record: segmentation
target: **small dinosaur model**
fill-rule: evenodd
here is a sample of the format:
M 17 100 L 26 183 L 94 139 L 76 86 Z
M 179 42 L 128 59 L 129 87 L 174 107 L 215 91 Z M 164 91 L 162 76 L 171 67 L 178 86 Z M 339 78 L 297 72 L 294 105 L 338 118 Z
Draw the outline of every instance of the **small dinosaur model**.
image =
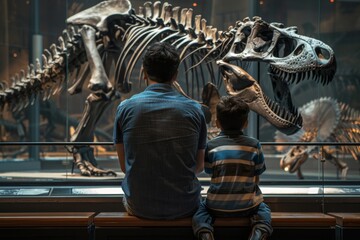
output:
M 339 102 L 335 99 L 327 97 L 323 97 L 312 101 L 302 106 L 299 110 L 303 118 L 303 128 L 295 134 L 287 136 L 277 130 L 275 138 L 276 142 L 337 142 L 341 143 L 354 142 L 359 142 L 360 138 L 360 112 L 350 107 L 345 103 Z M 319 159 L 319 147 L 312 145 L 297 145 L 286 150 L 286 146 L 278 146 L 277 150 L 281 152 L 286 152 L 280 161 L 280 167 L 286 171 L 292 173 L 297 172 L 298 178 L 303 179 L 304 177 L 301 171 L 301 165 L 312 155 L 315 159 Z M 340 172 L 343 179 L 346 178 L 348 167 L 346 163 L 337 158 L 335 153 L 341 153 L 350 154 L 355 160 L 359 160 L 360 146 L 339 145 L 341 146 L 324 146 L 322 156 L 327 160 L 333 163 Z
M 96 124 L 106 108 L 123 94 L 131 92 L 131 80 L 137 65 L 145 49 L 154 42 L 161 41 L 170 43 L 178 49 L 182 61 L 181 68 L 185 69 L 174 86 L 180 93 L 196 99 L 206 82 L 218 83 L 216 71 L 220 69 L 226 84 L 227 93 L 240 95 L 249 105 L 251 109 L 264 117 L 278 129 L 286 134 L 292 134 L 302 128 L 302 118 L 292 103 L 288 83 L 296 83 L 310 77 L 323 84 L 330 82 L 336 71 L 336 63 L 333 50 L 322 41 L 297 34 L 297 27 L 285 27 L 280 23 L 268 23 L 259 17 L 245 18 L 223 31 L 208 25 L 206 20 L 199 15 L 193 16 L 193 9 L 176 7 L 166 2 L 146 2 L 135 12 L 129 0 L 107 0 L 76 14 L 67 19 L 68 27 L 63 32 L 57 44 L 52 44 L 49 49 L 44 50 L 41 61 L 29 65 L 27 72 L 21 71 L 18 78 L 12 86 L 0 92 L 0 109 L 7 108 L 13 111 L 19 111 L 29 104 L 34 95 L 42 95 L 44 100 L 55 94 L 61 94 L 68 72 L 70 76 L 68 93 L 72 95 L 81 92 L 85 82 L 90 91 L 81 120 L 70 142 L 92 142 Z M 275 93 L 275 102 L 265 96 L 256 80 L 235 64 L 248 61 L 263 62 L 269 64 L 269 71 Z M 75 145 L 71 150 L 76 165 L 83 176 L 102 175 L 115 175 L 115 171 L 99 169 L 91 147 Z

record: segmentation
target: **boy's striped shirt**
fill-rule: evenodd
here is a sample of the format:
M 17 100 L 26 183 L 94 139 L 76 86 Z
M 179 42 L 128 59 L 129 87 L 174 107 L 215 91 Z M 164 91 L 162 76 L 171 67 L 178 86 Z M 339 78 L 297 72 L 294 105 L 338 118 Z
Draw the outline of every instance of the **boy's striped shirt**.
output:
M 265 171 L 265 167 L 264 158 L 259 140 L 244 135 L 240 130 L 236 132 L 223 132 L 217 137 L 209 141 L 207 146 L 205 160 L 205 172 L 211 175 L 211 182 L 207 196 L 206 205 L 213 210 L 234 212 L 248 209 L 258 205 L 263 201 L 263 197 L 261 191 L 256 183 L 256 177 Z

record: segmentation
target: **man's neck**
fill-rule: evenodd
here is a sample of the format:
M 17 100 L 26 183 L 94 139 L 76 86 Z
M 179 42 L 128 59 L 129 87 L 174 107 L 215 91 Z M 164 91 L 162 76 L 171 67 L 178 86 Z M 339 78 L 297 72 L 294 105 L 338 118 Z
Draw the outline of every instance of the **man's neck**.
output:
M 146 82 L 148 86 L 155 84 L 159 84 L 161 82 L 157 82 L 150 79 L 147 79 Z M 164 82 L 161 84 L 165 84 L 172 85 L 172 81 L 167 81 L 169 82 Z

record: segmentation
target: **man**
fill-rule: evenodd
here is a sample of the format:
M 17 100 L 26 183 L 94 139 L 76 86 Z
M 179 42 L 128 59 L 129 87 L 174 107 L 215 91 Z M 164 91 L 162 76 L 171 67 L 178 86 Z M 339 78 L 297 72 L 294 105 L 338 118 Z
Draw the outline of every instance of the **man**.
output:
M 135 95 L 121 103 L 118 107 L 115 120 L 114 135 L 114 141 L 118 155 L 121 169 L 125 174 L 122 186 L 124 193 L 124 206 L 129 213 L 139 217 L 153 219 L 173 219 L 192 216 L 199 206 L 201 187 L 196 175 L 203 170 L 204 162 L 204 151 L 206 143 L 206 122 L 199 103 L 185 97 L 172 88 L 172 83 L 176 80 L 180 61 L 179 55 L 174 47 L 165 43 L 155 43 L 147 49 L 143 61 L 144 78 L 148 86 L 143 92 Z

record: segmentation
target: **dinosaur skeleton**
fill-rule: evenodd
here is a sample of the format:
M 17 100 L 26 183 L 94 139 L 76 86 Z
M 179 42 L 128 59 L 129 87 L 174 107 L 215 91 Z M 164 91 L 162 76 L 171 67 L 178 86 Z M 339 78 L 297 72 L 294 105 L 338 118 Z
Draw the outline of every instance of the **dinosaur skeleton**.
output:
M 323 97 L 312 101 L 303 106 L 299 110 L 303 118 L 303 128 L 295 134 L 287 136 L 277 130 L 275 140 L 279 142 L 359 142 L 360 138 L 359 128 L 360 126 L 360 112 L 350 108 L 347 104 L 339 102 L 337 100 L 327 97 Z M 282 146 L 277 146 L 277 150 L 281 152 L 287 151 L 280 161 L 280 167 L 286 171 L 292 173 L 296 171 L 298 178 L 303 179 L 303 175 L 301 171 L 301 166 L 311 155 L 316 159 L 320 158 L 318 147 L 313 145 L 302 145 L 292 147 L 286 151 L 286 147 Z M 336 157 L 334 153 L 340 153 L 351 154 L 354 159 L 359 160 L 360 146 L 341 145 L 340 147 L 326 146 L 322 148 L 322 154 L 325 159 L 333 163 L 340 172 L 343 179 L 346 178 L 348 168 L 347 164 Z
M 68 72 L 71 74 L 72 85 L 67 89 L 70 94 L 80 93 L 86 81 L 91 92 L 87 99 L 82 118 L 71 140 L 73 142 L 92 142 L 95 125 L 105 109 L 114 100 L 119 98 L 121 93 L 129 93 L 131 89 L 131 79 L 134 69 L 146 47 L 156 41 L 168 42 L 179 50 L 185 77 L 178 80 L 185 80 L 189 90 L 199 89 L 205 85 L 205 79 L 216 82 L 214 67 L 218 64 L 222 72 L 229 93 L 239 95 L 249 103 L 251 109 L 263 116 L 278 129 L 286 134 L 293 134 L 301 128 L 302 118 L 292 103 L 288 83 L 296 83 L 308 77 L 325 84 L 332 80 L 336 70 L 336 63 L 333 50 L 321 41 L 297 34 L 297 27 L 285 27 L 279 23 L 267 23 L 259 17 L 246 18 L 222 32 L 211 26 L 199 15 L 193 16 L 192 8 L 173 7 L 170 3 L 153 2 L 145 2 L 136 13 L 129 0 L 107 0 L 76 14 L 67 19 L 68 26 L 59 39 L 59 43 L 51 45 L 49 50 L 44 50 L 41 65 L 39 59 L 34 65 L 30 64 L 27 72 L 22 71 L 12 86 L 0 91 L 0 108 L 7 107 L 13 111 L 19 111 L 25 106 L 31 103 L 34 95 L 42 94 L 44 99 L 61 92 Z M 233 64 L 247 61 L 257 61 L 269 63 L 269 71 L 275 92 L 275 102 L 264 95 L 260 87 L 252 77 L 239 67 Z M 111 170 L 103 170 L 96 167 L 96 161 L 89 146 L 76 146 L 71 149 L 76 166 L 80 169 L 82 175 L 93 175 L 116 174 Z M 185 93 L 180 84 L 175 82 L 174 86 L 180 93 Z

